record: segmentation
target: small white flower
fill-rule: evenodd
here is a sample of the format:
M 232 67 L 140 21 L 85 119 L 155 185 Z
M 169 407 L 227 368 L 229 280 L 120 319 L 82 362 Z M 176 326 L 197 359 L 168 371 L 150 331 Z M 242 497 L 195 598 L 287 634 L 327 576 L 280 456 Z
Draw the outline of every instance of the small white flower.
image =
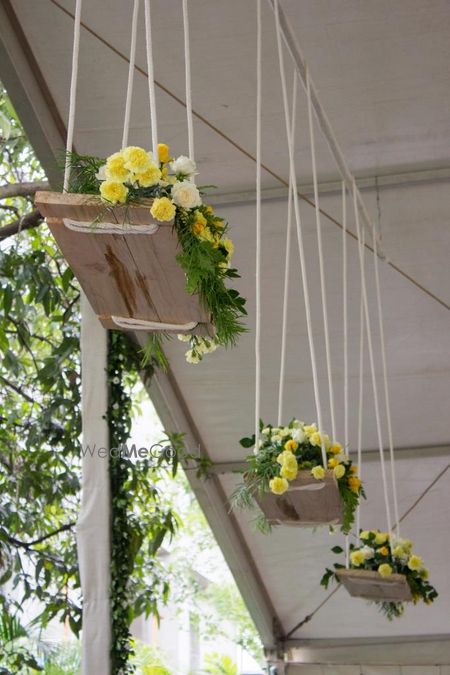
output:
M 281 437 L 283 438 L 287 436 L 291 435 L 291 429 L 287 427 L 285 427 L 281 429 L 280 432 Z
M 113 407 L 114 410 L 118 410 L 119 408 L 120 407 L 118 402 L 115 402 L 112 407 Z
M 193 350 L 189 350 L 185 353 L 186 357 L 186 361 L 189 363 L 193 364 L 197 364 L 199 363 L 201 359 L 200 355 Z
M 117 377 L 114 377 L 112 381 L 114 385 L 115 384 L 119 384 L 120 382 L 120 378 L 116 376 Z
M 291 430 L 291 435 L 293 439 L 299 443 L 303 443 L 305 439 L 305 432 L 300 428 L 296 428 Z
M 268 436 L 269 435 L 271 430 L 270 427 L 267 427 L 263 428 L 261 433 L 264 435 Z
M 202 204 L 201 196 L 195 184 L 189 181 L 180 181 L 173 185 L 171 194 L 173 202 L 178 206 L 188 209 L 196 208 Z
M 177 334 L 178 339 L 183 342 L 189 342 L 191 338 L 191 336 L 192 335 L 183 333 L 184 334 Z
M 100 181 L 105 181 L 106 179 L 106 164 L 105 164 L 101 166 L 95 175 L 96 178 Z
M 374 549 L 366 545 L 367 546 L 362 547 L 361 550 L 361 551 L 364 555 L 365 560 L 368 560 L 373 558 L 375 554 Z
M 293 428 L 299 429 L 304 427 L 304 422 L 296 419 L 294 419 L 292 423 Z
M 198 174 L 197 169 L 195 162 L 188 157 L 181 155 L 170 163 L 170 170 L 176 174 L 181 174 L 185 176 L 190 176 Z
M 282 440 L 282 438 L 281 434 L 273 434 L 271 438 L 272 441 L 274 442 L 278 442 Z

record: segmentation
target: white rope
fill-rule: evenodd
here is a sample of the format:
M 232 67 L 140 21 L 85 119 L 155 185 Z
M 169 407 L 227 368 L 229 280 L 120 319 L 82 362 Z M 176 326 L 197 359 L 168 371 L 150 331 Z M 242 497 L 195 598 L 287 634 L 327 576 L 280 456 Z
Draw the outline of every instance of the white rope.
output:
M 376 377 L 371 328 L 366 285 L 364 256 L 365 252 L 362 239 L 357 196 L 356 183 L 354 179 L 353 184 L 353 202 L 359 246 L 359 254 L 360 264 L 362 293 L 364 309 L 368 349 L 372 380 L 373 391 L 376 423 L 380 457 L 384 497 L 386 511 L 388 530 L 392 531 L 390 510 L 387 485 L 386 469 L 385 465 L 382 434 L 378 392 Z
M 73 139 L 76 104 L 77 83 L 78 75 L 79 50 L 80 34 L 81 16 L 82 0 L 76 0 L 76 4 L 74 22 L 74 36 L 72 58 L 72 69 L 69 102 L 69 111 L 66 146 L 66 157 L 63 188 L 64 192 L 68 191 L 70 179 L 71 164 L 69 156 L 73 148 Z
M 134 80 L 134 74 L 136 51 L 137 26 L 139 9 L 139 0 L 134 0 L 134 4 L 132 18 L 131 38 L 129 64 L 126 101 L 124 119 L 122 143 L 122 149 L 128 145 L 131 106 Z
M 308 115 L 309 125 L 311 156 L 312 166 L 316 223 L 319 263 L 320 281 L 325 344 L 328 383 L 330 406 L 332 437 L 336 441 L 336 429 L 333 384 L 331 358 L 327 303 L 325 276 L 325 268 L 323 252 L 320 211 L 318 185 L 315 144 L 314 131 L 314 123 L 312 111 L 311 88 L 309 70 L 306 73 Z
M 304 292 L 305 307 L 305 311 L 313 377 L 313 383 L 317 417 L 318 425 L 321 435 L 322 442 L 321 444 L 323 465 L 327 469 L 327 461 L 322 422 L 322 415 L 314 341 L 308 284 L 306 269 L 306 264 L 303 241 L 303 234 L 298 199 L 295 163 L 293 148 L 290 142 L 290 130 L 291 126 L 290 122 L 285 69 L 283 55 L 281 33 L 279 19 L 279 11 L 278 0 L 274 0 L 275 19 L 280 73 L 282 87 L 285 118 L 286 134 L 288 143 L 290 174 L 292 177 L 294 188 L 293 192 L 294 200 L 294 207 L 302 280 Z
M 290 266 L 291 231 L 292 231 L 292 203 L 294 184 L 290 174 L 289 179 L 288 207 L 286 236 L 285 257 L 285 269 L 284 282 L 283 305 L 281 351 L 279 387 L 278 406 L 278 426 L 282 426 L 284 397 L 286 354 L 287 332 L 288 305 Z M 291 143 L 295 149 L 296 102 L 297 104 L 297 76 L 294 72 L 292 95 L 291 138 Z
M 257 85 L 256 108 L 256 280 L 256 314 L 255 345 L 255 448 L 259 449 L 260 392 L 261 384 L 261 293 L 260 287 L 261 279 L 261 123 L 262 101 L 262 70 L 261 66 L 262 56 L 262 31 L 261 0 L 257 0 Z
M 358 416 L 357 439 L 357 458 L 358 474 L 361 480 L 362 478 L 362 439 L 363 417 L 363 402 L 364 382 L 363 378 L 364 358 L 364 308 L 362 292 L 361 291 L 360 306 L 360 326 L 359 349 L 359 381 L 358 404 Z M 361 499 L 358 504 L 356 515 L 356 533 L 359 537 L 360 525 L 360 517 Z M 364 238 L 365 240 L 364 229 L 362 232 L 362 245 L 365 245 Z
M 194 321 L 183 324 L 176 324 L 153 321 L 128 317 L 123 317 L 112 315 L 111 320 L 118 326 L 125 329 L 134 330 L 156 330 L 161 331 L 168 330 L 180 332 L 193 330 L 199 323 Z
M 348 368 L 348 295 L 347 272 L 347 217 L 346 194 L 346 189 L 345 180 L 342 183 L 342 248 L 343 270 L 343 328 L 344 350 L 344 446 L 347 452 L 349 448 L 349 391 Z
M 148 78 L 149 100 L 150 105 L 151 127 L 153 154 L 154 162 L 158 162 L 159 153 L 158 152 L 157 116 L 156 107 L 156 98 L 154 78 L 154 71 L 152 47 L 151 13 L 150 0 L 144 0 L 145 4 L 146 45 Z
M 396 527 L 396 533 L 400 537 L 400 523 L 396 477 L 395 470 L 394 449 L 389 391 L 388 384 L 387 367 L 385 337 L 380 284 L 377 248 L 377 236 L 374 228 L 373 233 L 373 250 L 375 274 L 377 305 L 381 350 L 384 390 L 386 410 L 386 416 L 390 458 L 394 508 L 394 512 Z
M 182 6 L 183 10 L 184 45 L 185 73 L 186 97 L 187 126 L 188 130 L 188 144 L 189 156 L 192 161 L 195 161 L 194 152 L 194 137 L 193 124 L 192 101 L 191 78 L 190 40 L 189 31 L 188 0 L 183 0 Z
M 71 230 L 87 234 L 107 234 L 126 235 L 133 234 L 140 235 L 144 234 L 149 235 L 156 233 L 159 229 L 159 225 L 155 223 L 144 225 L 138 225 L 127 223 L 119 223 L 101 222 L 93 224 L 92 222 L 82 221 L 78 221 L 64 217 L 63 221 L 65 226 Z

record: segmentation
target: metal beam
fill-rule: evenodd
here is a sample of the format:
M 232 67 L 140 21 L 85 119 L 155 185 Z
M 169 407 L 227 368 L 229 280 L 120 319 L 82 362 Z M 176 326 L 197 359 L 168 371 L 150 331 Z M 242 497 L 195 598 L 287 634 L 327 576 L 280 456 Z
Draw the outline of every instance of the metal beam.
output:
M 360 190 L 366 191 L 385 188 L 404 187 L 425 183 L 436 183 L 450 180 L 450 167 L 436 167 L 438 168 L 413 169 L 399 173 L 390 173 L 356 178 L 356 184 Z M 232 205 L 255 203 L 256 193 L 252 187 L 246 190 L 223 193 L 216 193 L 212 192 L 210 196 L 215 206 Z M 288 196 L 288 190 L 285 186 L 262 189 L 262 201 L 281 200 L 286 200 Z M 336 180 L 326 181 L 319 183 L 319 194 L 324 195 L 341 195 L 342 187 L 342 181 L 337 178 Z M 309 197 L 313 198 L 313 185 L 309 183 L 301 184 L 299 183 L 297 187 L 298 192 Z
M 265 648 L 270 650 L 275 648 L 282 633 L 279 621 L 267 591 L 257 569 L 249 548 L 243 537 L 234 514 L 230 512 L 228 499 L 217 477 L 212 475 L 209 479 L 198 478 L 195 471 L 189 470 L 186 475 L 228 564 L 246 605 L 259 633 Z M 203 455 L 207 455 L 207 451 L 173 375 L 157 372 L 152 378 L 150 382 L 144 383 L 160 418 L 165 428 L 172 431 L 184 433 L 186 444 L 191 450 L 200 447 Z M 137 336 L 142 340 L 142 335 Z
M 395 448 L 395 454 L 397 458 L 405 459 L 412 458 L 417 459 L 417 456 L 427 457 L 450 456 L 450 445 L 438 445 L 425 447 L 421 446 L 415 447 L 403 447 Z M 243 471 L 247 465 L 244 460 L 237 460 L 233 461 L 214 462 L 208 471 L 214 475 L 229 474 Z M 379 461 L 379 449 L 363 450 L 364 461 Z

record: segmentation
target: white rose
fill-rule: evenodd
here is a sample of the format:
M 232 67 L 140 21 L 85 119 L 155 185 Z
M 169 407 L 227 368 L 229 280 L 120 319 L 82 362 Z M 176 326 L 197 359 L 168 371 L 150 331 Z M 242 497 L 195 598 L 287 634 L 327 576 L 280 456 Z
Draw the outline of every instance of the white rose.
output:
M 368 560 L 373 558 L 374 556 L 374 549 L 368 546 L 365 546 L 361 548 L 361 551 L 364 555 L 365 560 Z
M 282 440 L 282 436 L 279 434 L 273 434 L 271 438 L 272 442 L 278 442 Z
M 170 163 L 170 169 L 176 174 L 182 174 L 186 176 L 189 176 L 197 174 L 197 168 L 195 162 L 188 157 L 182 155 L 177 158 Z
M 264 435 L 268 436 L 269 435 L 271 430 L 270 427 L 267 427 L 263 428 L 261 433 Z
M 172 201 L 178 206 L 188 209 L 196 208 L 202 204 L 200 194 L 195 184 L 188 181 L 182 181 L 174 184 L 171 191 Z
M 291 435 L 291 429 L 290 429 L 287 427 L 281 429 L 280 434 L 282 437 L 283 438 L 287 436 Z
M 295 429 L 291 430 L 291 434 L 293 439 L 299 443 L 303 443 L 305 439 L 305 433 L 302 429 L 298 428 L 299 429 Z
M 95 176 L 99 181 L 105 181 L 106 179 L 106 164 L 105 164 L 101 166 Z

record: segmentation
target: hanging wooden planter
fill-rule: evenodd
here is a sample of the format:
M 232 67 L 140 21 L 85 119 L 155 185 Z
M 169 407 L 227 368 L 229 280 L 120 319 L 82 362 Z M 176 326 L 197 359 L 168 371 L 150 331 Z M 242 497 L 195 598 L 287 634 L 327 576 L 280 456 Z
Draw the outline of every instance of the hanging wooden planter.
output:
M 299 471 L 296 479 L 290 483 L 288 491 L 281 495 L 276 495 L 271 492 L 254 495 L 257 502 L 270 524 L 274 525 L 281 524 L 308 527 L 322 525 L 341 524 L 343 515 L 342 504 L 338 486 L 332 471 L 327 471 L 324 480 L 316 480 L 311 474 L 309 470 Z
M 35 204 L 47 221 L 50 229 L 95 312 L 105 328 L 129 330 L 162 330 L 166 332 L 214 335 L 214 329 L 204 308 L 200 306 L 198 297 L 185 291 L 185 274 L 176 261 L 178 241 L 170 223 L 157 223 L 150 214 L 151 200 L 144 204 L 108 207 L 96 196 L 53 192 L 36 192 Z
M 363 598 L 370 600 L 382 602 L 395 602 L 412 601 L 412 596 L 410 588 L 404 575 L 395 573 L 385 577 L 381 576 L 377 571 L 350 569 L 339 569 L 335 571 L 339 579 L 351 596 Z

